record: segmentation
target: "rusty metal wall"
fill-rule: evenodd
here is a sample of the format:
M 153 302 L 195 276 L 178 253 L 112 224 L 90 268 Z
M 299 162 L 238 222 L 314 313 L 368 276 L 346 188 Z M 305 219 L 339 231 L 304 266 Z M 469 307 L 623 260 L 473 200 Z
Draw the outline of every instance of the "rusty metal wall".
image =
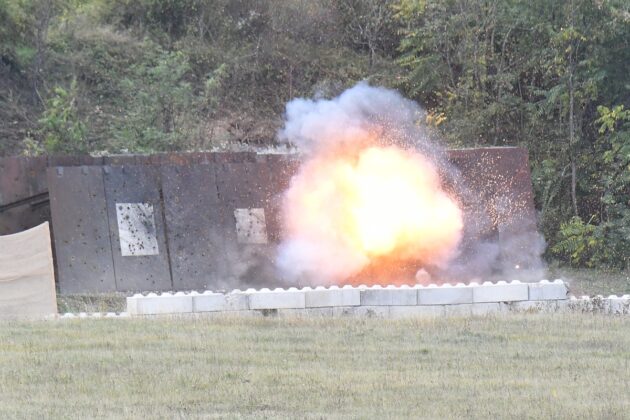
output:
M 224 262 L 222 245 L 223 240 L 222 229 L 223 222 L 219 210 L 219 199 L 216 191 L 215 170 L 214 163 L 209 162 L 205 164 L 193 164 L 188 166 L 174 165 L 161 166 L 161 175 L 164 200 L 166 222 L 168 229 L 168 240 L 173 281 L 173 288 L 177 290 L 208 289 L 220 282 L 219 274 L 226 269 L 221 267 Z
M 260 284 L 260 278 L 267 279 L 267 287 L 274 287 L 282 284 L 275 270 L 274 257 L 277 243 L 280 237 L 279 212 L 283 182 L 277 182 L 285 168 L 279 160 L 274 166 L 267 161 L 266 156 L 262 155 L 252 160 L 236 163 L 232 162 L 218 163 L 216 167 L 216 183 L 217 193 L 220 200 L 220 217 L 224 240 L 224 263 L 221 279 L 228 284 L 242 287 Z M 237 233 L 238 219 L 235 211 L 253 211 L 264 218 L 264 237 L 251 241 L 247 239 L 248 233 L 244 233 L 242 239 Z M 290 179 L 290 174 L 286 174 Z
M 54 244 L 55 242 L 57 276 L 60 293 L 66 294 L 88 292 L 107 292 L 116 290 L 110 233 L 103 179 L 103 169 L 99 166 L 85 166 L 83 167 L 57 167 L 48 169 L 48 182 L 51 198 L 50 202 L 55 228 Z
M 465 229 L 463 242 L 460 247 L 462 254 L 460 258 L 471 266 L 475 265 L 474 261 L 484 252 L 481 244 L 497 244 L 498 248 L 489 245 L 488 252 L 499 252 L 496 258 L 503 274 L 508 275 L 520 276 L 519 270 L 537 268 L 540 264 L 539 257 L 544 248 L 544 241 L 537 231 L 535 210 L 527 150 L 515 147 L 499 147 L 456 150 L 448 151 L 450 161 L 457 167 L 466 186 L 462 194 L 464 205 Z M 486 262 L 487 256 L 480 259 Z
M 107 291 L 225 289 L 263 284 L 269 287 L 280 285 L 273 263 L 276 244 L 281 240 L 280 211 L 282 194 L 300 164 L 296 155 L 259 155 L 251 153 L 176 153 L 141 156 L 113 156 L 102 158 L 54 157 L 29 163 L 28 159 L 8 164 L 1 159 L 0 186 L 4 200 L 19 197 L 14 191 L 36 192 L 50 187 L 55 246 L 58 256 L 59 287 L 62 293 Z M 477 241 L 492 237 L 511 238 L 520 231 L 526 231 L 536 222 L 526 149 L 516 148 L 484 148 L 448 151 L 448 158 L 460 172 L 467 185 L 460 190 L 467 220 L 467 241 Z M 123 241 L 125 247 L 142 245 L 142 237 L 153 242 L 158 253 L 152 255 L 122 255 L 120 219 L 138 220 L 124 228 Z M 61 165 L 49 170 L 48 183 L 42 182 L 41 171 L 47 165 Z M 126 203 L 126 210 L 116 207 Z
M 0 235 L 6 235 L 16 233 L 36 226 L 48 220 L 50 216 L 47 200 L 48 200 L 45 178 L 45 172 L 47 164 L 47 158 L 8 157 L 0 159 Z
M 46 170 L 50 166 L 64 166 L 99 165 L 103 163 L 103 158 L 87 156 L 52 156 L 48 157 L 8 157 L 0 158 L 0 235 L 5 235 L 15 233 L 32 228 L 50 220 L 50 211 Z
M 103 166 L 103 180 L 106 198 L 108 219 L 116 282 L 116 289 L 120 291 L 139 290 L 172 290 L 173 286 L 170 273 L 169 258 L 169 250 L 166 239 L 166 228 L 164 220 L 163 202 L 159 167 L 146 165 L 126 165 L 122 166 Z M 137 255 L 123 255 L 123 248 L 121 244 L 121 219 L 120 212 L 126 204 L 144 204 L 152 207 L 152 215 L 138 225 L 131 225 L 128 234 L 131 241 L 136 242 L 141 246 L 151 247 L 147 254 Z M 145 222 L 151 224 L 148 229 L 155 239 L 155 244 L 151 245 L 147 244 L 147 238 L 142 236 L 139 230 Z

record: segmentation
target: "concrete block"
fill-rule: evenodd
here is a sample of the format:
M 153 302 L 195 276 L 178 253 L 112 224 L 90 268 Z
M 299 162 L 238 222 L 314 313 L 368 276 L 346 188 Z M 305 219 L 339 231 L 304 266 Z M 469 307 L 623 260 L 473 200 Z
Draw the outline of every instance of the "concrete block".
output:
M 472 310 L 473 304 L 467 303 L 469 304 L 461 304 L 447 305 L 441 306 L 444 316 L 449 317 L 467 317 L 471 316 L 473 312 Z
M 505 309 L 509 312 L 524 313 L 553 313 L 558 311 L 558 302 L 555 300 L 539 300 L 537 301 L 531 300 L 529 301 L 525 301 L 511 302 L 504 304 Z
M 570 311 L 569 307 L 570 299 L 569 297 L 569 299 L 556 301 L 557 311 L 560 312 L 566 312 Z
M 594 297 L 585 296 L 579 297 L 581 298 L 571 297 L 567 302 L 566 309 L 571 312 L 586 313 L 606 313 L 607 308 L 606 307 L 607 303 L 603 296 L 599 295 Z
M 209 319 L 230 319 L 253 318 L 260 318 L 264 317 L 263 311 L 245 310 L 237 310 L 235 311 L 230 311 L 208 312 L 201 312 L 193 314 L 200 318 Z
M 305 304 L 307 308 L 335 307 L 336 306 L 359 306 L 361 302 L 360 290 L 355 288 L 349 287 L 339 288 L 335 286 L 330 287 L 330 288 L 318 287 L 314 289 L 302 289 L 305 293 Z
M 230 293 L 225 295 L 224 308 L 227 311 L 245 311 L 249 310 L 249 293 L 244 293 L 240 292 L 238 293 Z
M 127 312 L 134 315 L 138 315 L 138 300 L 144 297 L 140 294 L 136 294 L 134 295 L 126 298 L 126 302 Z
M 511 302 L 512 301 L 526 301 L 529 297 L 529 289 L 527 284 L 514 281 L 510 283 L 500 281 L 495 284 L 490 282 L 485 282 L 481 285 L 473 286 L 473 303 Z
M 201 294 L 192 294 L 193 312 L 211 312 L 222 311 L 226 310 L 226 295 L 220 293 L 216 293 L 207 291 Z
M 182 292 L 178 292 L 174 294 L 168 293 L 164 293 L 159 296 L 151 292 L 147 296 L 137 297 L 137 295 L 131 298 L 137 300 L 128 308 L 128 312 L 132 315 L 149 315 L 168 314 L 191 313 L 193 312 L 192 296 Z
M 344 316 L 351 316 L 371 318 L 387 318 L 389 317 L 391 306 L 373 306 L 365 305 L 367 306 L 346 307 L 344 312 Z M 335 310 L 338 308 L 332 308 Z
M 626 315 L 630 314 L 630 295 L 625 295 L 620 297 L 615 295 L 611 295 L 606 299 L 606 303 L 607 313 L 614 315 Z
M 332 307 L 332 316 L 335 317 L 350 317 L 355 316 L 355 309 L 357 309 L 357 307 L 353 306 L 351 307 Z
M 295 309 L 277 309 L 277 317 L 296 318 L 327 318 L 333 316 L 333 307 L 319 307 L 317 308 Z
M 500 303 L 473 303 L 471 306 L 471 314 L 474 316 L 483 316 L 495 314 L 502 312 Z
M 440 287 L 432 286 L 417 289 L 418 297 L 418 305 L 446 305 L 472 303 L 473 301 L 473 288 L 465 285 L 459 285 L 453 286 L 449 284 L 446 284 Z
M 296 290 L 275 289 L 271 291 L 268 289 L 262 289 L 262 290 L 249 294 L 249 308 L 254 310 L 271 309 L 280 309 L 305 308 L 305 292 Z
M 555 280 L 553 283 L 546 280 L 543 280 L 537 283 L 528 283 L 529 291 L 529 300 L 535 301 L 550 300 L 562 300 L 567 299 L 568 288 L 562 280 Z
M 438 317 L 443 315 L 444 311 L 443 306 L 438 305 L 434 305 L 420 306 L 416 305 L 414 306 L 391 306 L 389 309 L 389 314 L 390 318 L 397 319 L 401 318 L 422 317 Z
M 392 287 L 382 288 L 377 286 L 361 290 L 361 306 L 404 306 L 417 305 L 417 289 L 406 287 L 399 287 L 401 288 Z

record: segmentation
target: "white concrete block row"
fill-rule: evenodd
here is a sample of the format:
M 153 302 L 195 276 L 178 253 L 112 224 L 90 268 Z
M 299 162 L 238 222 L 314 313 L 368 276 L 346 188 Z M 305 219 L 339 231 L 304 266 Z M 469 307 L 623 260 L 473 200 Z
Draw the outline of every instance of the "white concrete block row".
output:
M 396 286 L 388 286 L 384 288 L 380 286 L 375 286 L 361 290 L 360 291 L 360 302 L 361 306 L 401 306 L 418 305 L 418 289 L 412 288 L 408 286 L 394 287 Z
M 573 296 L 568 300 L 558 302 L 559 307 L 563 310 L 573 312 L 619 315 L 626 315 L 630 314 L 630 295 L 625 295 L 621 296 L 611 295 L 606 298 L 600 295 L 593 297 L 583 296 L 579 298 Z
M 496 302 L 488 303 L 474 303 L 438 305 L 398 305 L 386 306 L 380 305 L 372 306 L 368 305 L 364 306 L 319 308 L 291 309 L 278 310 L 276 314 L 279 317 L 353 317 L 386 318 L 397 319 L 415 317 L 454 317 L 487 316 L 497 314 L 520 313 L 552 313 L 558 311 L 557 301 L 522 301 L 516 302 L 500 303 Z
M 529 300 L 535 301 L 550 300 L 563 300 L 568 298 L 568 287 L 563 281 L 558 279 L 551 282 L 547 280 L 542 280 L 536 283 L 528 283 L 529 291 Z
M 52 314 L 44 318 L 47 320 L 54 320 L 58 319 L 62 320 L 73 319 L 90 319 L 111 318 L 120 319 L 129 318 L 130 314 L 127 312 L 123 312 L 117 313 L 113 312 L 99 313 L 101 312 L 91 313 L 82 312 L 78 313 L 74 313 Z
M 566 299 L 567 287 L 560 279 L 553 282 L 545 281 L 529 284 L 516 281 L 478 284 L 474 283 L 469 284 L 416 286 L 386 286 L 330 287 L 275 289 L 249 289 L 242 291 L 237 289 L 227 294 L 208 291 L 202 293 L 192 292 L 163 293 L 159 295 L 152 293 L 146 295 L 138 294 L 127 298 L 128 312 L 134 315 L 149 315 L 227 311 L 295 309 L 356 306 L 421 306 L 511 302 L 534 300 L 551 300 Z

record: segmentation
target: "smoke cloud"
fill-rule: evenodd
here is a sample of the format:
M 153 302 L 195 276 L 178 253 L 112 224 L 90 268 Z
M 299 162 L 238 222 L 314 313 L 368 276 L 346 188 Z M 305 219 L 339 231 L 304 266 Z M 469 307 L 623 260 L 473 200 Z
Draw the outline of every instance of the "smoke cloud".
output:
M 294 284 L 397 283 L 464 281 L 521 270 L 521 265 L 513 260 L 525 260 L 523 267 L 542 267 L 540 256 L 545 245 L 535 228 L 505 230 L 501 239 L 483 236 L 497 221 L 488 216 L 487 206 L 468 187 L 457 170 L 448 161 L 434 134 L 426 125 L 426 113 L 418 104 L 403 97 L 396 91 L 361 83 L 332 99 L 294 99 L 287 104 L 285 125 L 278 134 L 279 141 L 298 147 L 304 161 L 283 198 L 284 239 L 280 246 L 276 262 L 283 279 Z

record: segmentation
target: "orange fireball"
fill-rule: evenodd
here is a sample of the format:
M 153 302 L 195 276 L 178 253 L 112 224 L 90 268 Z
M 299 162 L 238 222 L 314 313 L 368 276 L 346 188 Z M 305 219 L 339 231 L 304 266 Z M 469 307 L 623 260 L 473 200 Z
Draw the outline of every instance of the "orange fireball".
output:
M 444 191 L 435 165 L 420 153 L 395 147 L 368 146 L 352 153 L 325 154 L 307 160 L 294 178 L 286 196 L 284 214 L 286 233 L 293 244 L 299 244 L 310 253 L 302 260 L 293 258 L 296 262 L 305 265 L 304 270 L 317 271 L 331 283 L 339 283 L 355 275 L 375 261 L 390 257 L 417 262 L 419 269 L 422 264 L 440 265 L 446 263 L 454 254 L 460 240 L 463 226 L 462 213 L 458 203 Z

